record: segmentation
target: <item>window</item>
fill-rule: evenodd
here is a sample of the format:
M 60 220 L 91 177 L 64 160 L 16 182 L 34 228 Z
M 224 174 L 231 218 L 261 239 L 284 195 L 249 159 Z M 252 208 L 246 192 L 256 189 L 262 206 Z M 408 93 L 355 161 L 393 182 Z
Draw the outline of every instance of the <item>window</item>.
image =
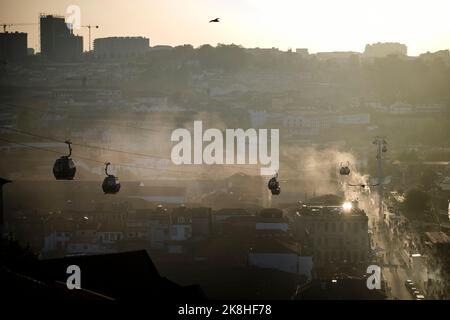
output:
M 336 224 L 333 222 L 331 225 L 332 232 L 335 232 L 336 230 Z
M 328 232 L 328 225 L 327 221 L 324 225 L 325 231 L 326 232 Z

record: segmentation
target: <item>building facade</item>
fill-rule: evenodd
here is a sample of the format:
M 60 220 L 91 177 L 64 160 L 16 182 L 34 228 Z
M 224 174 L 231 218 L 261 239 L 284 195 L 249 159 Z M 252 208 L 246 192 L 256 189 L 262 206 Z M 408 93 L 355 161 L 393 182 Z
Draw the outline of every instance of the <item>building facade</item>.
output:
M 81 36 L 75 36 L 67 26 L 64 17 L 49 15 L 40 15 L 40 37 L 41 53 L 50 60 L 59 61 L 71 61 L 80 59 L 83 52 L 83 40 Z
M 368 218 L 364 211 L 355 207 L 348 211 L 348 212 L 337 206 L 313 206 L 303 205 L 295 214 L 293 222 L 294 224 L 294 234 L 298 242 L 310 248 L 313 254 L 314 260 L 314 265 L 320 267 L 326 267 L 331 265 L 367 263 L 369 256 L 369 251 Z
M 149 39 L 142 37 L 110 37 L 106 38 L 99 38 L 94 40 L 94 53 L 96 57 L 105 58 L 122 58 L 139 56 L 145 54 L 149 49 Z
M 3 33 L 0 33 L 0 61 L 15 62 L 22 61 L 26 58 L 27 54 L 27 33 L 15 32 L 13 33 L 7 32 Z

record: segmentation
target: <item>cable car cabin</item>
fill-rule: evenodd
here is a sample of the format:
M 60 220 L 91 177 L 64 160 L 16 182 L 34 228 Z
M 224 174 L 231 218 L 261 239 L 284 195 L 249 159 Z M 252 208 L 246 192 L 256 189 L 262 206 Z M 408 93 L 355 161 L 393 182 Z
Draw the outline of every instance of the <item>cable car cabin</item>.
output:
M 268 187 L 273 195 L 279 195 L 281 191 L 281 189 L 279 185 L 279 183 L 276 178 L 277 177 L 274 177 L 270 179 L 268 183 Z
M 340 171 L 340 175 L 349 175 L 350 173 L 350 168 L 347 166 L 343 166 L 342 168 L 341 166 L 339 173 Z
M 115 194 L 119 192 L 121 187 L 120 185 L 119 178 L 113 175 L 108 175 L 104 180 L 102 184 L 102 188 L 104 193 L 107 194 Z
M 273 195 L 279 195 L 281 191 L 281 189 L 282 188 L 278 187 L 274 189 L 271 189 L 272 196 Z
M 64 142 L 68 145 L 69 149 L 69 153 L 67 156 L 63 156 L 56 160 L 53 167 L 53 173 L 56 179 L 59 180 L 73 180 L 74 177 L 76 172 L 76 167 L 74 162 L 70 157 L 72 152 L 71 143 L 69 139 Z
M 119 178 L 113 175 L 108 174 L 108 166 L 111 164 L 109 163 L 110 162 L 106 163 L 105 172 L 107 176 L 104 180 L 102 184 L 102 188 L 104 193 L 107 194 L 114 194 L 118 193 L 120 189 L 120 185 Z
M 53 167 L 53 173 L 56 179 L 59 180 L 73 180 L 74 177 L 76 172 L 76 168 L 75 164 L 73 160 L 67 156 L 62 156 L 62 157 L 56 160 Z

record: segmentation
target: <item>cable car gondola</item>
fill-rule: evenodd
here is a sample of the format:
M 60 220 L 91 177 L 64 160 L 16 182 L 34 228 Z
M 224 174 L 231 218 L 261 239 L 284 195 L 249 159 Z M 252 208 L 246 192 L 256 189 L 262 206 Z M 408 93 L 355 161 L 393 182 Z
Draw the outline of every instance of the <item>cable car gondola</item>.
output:
M 72 141 L 68 140 L 64 142 L 69 146 L 69 153 L 67 156 L 63 156 L 56 160 L 53 167 L 53 173 L 57 181 L 58 180 L 73 180 L 74 177 L 76 172 L 76 167 L 74 162 L 70 157 L 72 152 L 71 143 L 71 142 Z
M 104 193 L 107 194 L 114 194 L 118 193 L 120 189 L 120 185 L 119 178 L 113 175 L 108 174 L 108 166 L 111 164 L 107 161 L 105 169 L 106 176 L 102 184 L 102 188 Z
M 278 180 L 277 182 L 278 172 L 275 176 L 270 179 L 268 183 L 268 187 L 272 194 L 273 195 L 279 195 L 281 191 L 279 184 Z
M 350 173 L 349 163 L 348 161 L 346 166 L 343 166 L 341 162 L 341 166 L 341 167 L 339 171 L 340 175 L 349 175 Z

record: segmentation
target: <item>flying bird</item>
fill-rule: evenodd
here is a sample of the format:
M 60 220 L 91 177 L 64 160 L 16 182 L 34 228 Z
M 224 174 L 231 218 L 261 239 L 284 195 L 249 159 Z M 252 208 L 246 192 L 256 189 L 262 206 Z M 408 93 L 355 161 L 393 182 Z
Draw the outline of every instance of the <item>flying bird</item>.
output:
M 219 19 L 221 18 L 216 18 L 211 20 L 210 19 L 209 23 L 214 22 L 220 22 Z

